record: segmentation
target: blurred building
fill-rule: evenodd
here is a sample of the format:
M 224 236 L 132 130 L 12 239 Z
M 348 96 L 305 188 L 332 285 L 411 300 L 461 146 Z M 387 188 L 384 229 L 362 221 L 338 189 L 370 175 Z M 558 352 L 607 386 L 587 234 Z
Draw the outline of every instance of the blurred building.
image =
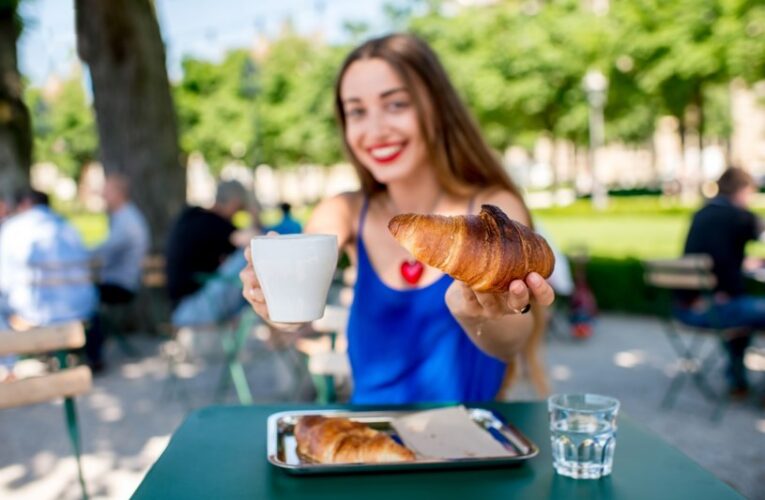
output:
M 731 85 L 731 114 L 733 132 L 731 138 L 731 159 L 733 163 L 740 166 L 757 175 L 765 175 L 765 108 L 763 104 L 765 100 L 765 80 L 749 88 L 741 81 L 734 81 Z

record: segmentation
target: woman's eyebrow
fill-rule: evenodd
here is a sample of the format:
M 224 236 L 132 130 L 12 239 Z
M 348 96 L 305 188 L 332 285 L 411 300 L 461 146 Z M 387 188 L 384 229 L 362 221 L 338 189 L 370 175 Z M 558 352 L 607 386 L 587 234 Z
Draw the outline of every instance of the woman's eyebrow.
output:
M 380 94 L 380 98 L 385 98 L 396 93 L 401 92 L 409 92 L 405 87 L 397 87 L 385 91 Z M 357 103 L 361 103 L 362 99 L 358 97 L 349 97 L 341 100 L 345 104 Z
M 387 97 L 398 92 L 407 92 L 407 89 L 404 87 L 398 87 L 391 89 L 381 93 L 379 97 L 383 98 Z

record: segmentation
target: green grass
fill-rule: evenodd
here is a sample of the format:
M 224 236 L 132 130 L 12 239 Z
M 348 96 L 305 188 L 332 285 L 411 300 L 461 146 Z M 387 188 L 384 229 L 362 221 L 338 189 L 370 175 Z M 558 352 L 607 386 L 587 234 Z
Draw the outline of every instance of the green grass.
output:
M 86 212 L 72 212 L 64 214 L 77 229 L 82 236 L 84 241 L 87 246 L 93 246 L 102 241 L 106 238 L 108 231 L 108 221 L 105 214 Z
M 590 255 L 614 258 L 634 257 L 640 259 L 674 257 L 681 254 L 691 219 L 697 208 L 668 202 L 657 196 L 639 196 L 635 197 L 611 197 L 607 211 L 595 211 L 588 200 L 579 200 L 570 206 L 536 210 L 534 214 L 556 245 L 567 253 L 586 247 Z M 752 255 L 765 256 L 765 244 L 751 243 L 748 250 Z M 758 198 L 753 209 L 761 215 L 765 215 L 765 198 Z
M 677 256 L 681 252 L 688 224 L 688 218 L 644 215 L 628 217 L 551 216 L 539 215 L 538 217 L 545 231 L 553 242 L 565 253 L 570 253 L 582 248 L 586 248 L 590 255 L 614 257 L 625 257 L 648 258 Z

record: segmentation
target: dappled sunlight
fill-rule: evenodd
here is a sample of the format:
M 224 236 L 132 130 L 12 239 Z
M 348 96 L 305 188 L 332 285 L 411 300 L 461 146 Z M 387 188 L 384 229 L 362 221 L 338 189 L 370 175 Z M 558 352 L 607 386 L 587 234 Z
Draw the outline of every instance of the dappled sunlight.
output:
M 94 392 L 90 395 L 88 399 L 91 407 L 96 409 L 100 409 L 108 407 L 112 405 L 117 405 L 121 403 L 118 398 L 106 392 L 100 390 Z
M 765 419 L 761 419 L 756 422 L 756 428 L 759 432 L 764 433 L 765 433 Z
M 82 455 L 82 461 L 85 478 L 89 494 L 94 498 L 128 498 L 135 490 L 151 465 L 156 461 L 168 445 L 170 434 L 150 437 L 136 455 L 120 457 L 111 451 Z M 47 451 L 36 454 L 31 460 L 31 473 L 24 465 L 16 464 L 0 469 L 0 498 L 28 499 L 57 498 L 80 498 L 80 486 L 77 479 L 77 467 L 73 456 L 58 457 Z M 42 481 L 24 482 L 14 487 L 15 482 L 22 481 L 27 474 L 46 479 Z
M 109 493 L 109 497 L 118 498 L 127 498 L 136 490 L 142 479 L 152 464 L 156 461 L 167 446 L 171 436 L 169 435 L 150 437 L 137 456 L 127 457 L 120 460 L 118 469 L 110 471 L 108 476 L 108 482 L 101 486 L 106 488 Z
M 11 483 L 20 479 L 26 474 L 26 467 L 20 464 L 13 464 L 7 467 L 0 468 L 0 485 L 5 487 Z
M 115 422 L 120 421 L 124 417 L 124 413 L 121 407 L 111 406 L 101 410 L 100 415 L 101 419 L 106 422 Z
M 115 422 L 120 420 L 123 418 L 124 414 L 122 403 L 119 398 L 101 391 L 96 391 L 89 398 L 89 404 L 96 412 L 100 420 L 106 422 Z
M 202 367 L 201 367 L 189 362 L 177 364 L 174 368 L 175 376 L 185 379 L 190 379 L 195 377 L 202 371 Z
M 49 498 L 80 498 L 80 487 L 77 477 L 77 466 L 74 457 L 70 456 L 58 458 L 46 452 L 37 455 L 32 459 L 34 471 L 33 475 L 46 478 L 42 481 L 24 482 L 22 486 L 14 487 L 10 482 L 0 481 L 3 486 L 0 490 L 0 496 L 22 500 L 33 500 Z M 96 491 L 95 484 L 96 478 L 101 477 L 110 469 L 113 460 L 109 460 L 105 463 L 96 457 L 85 455 L 83 459 L 83 466 L 90 494 Z M 15 468 L 16 480 L 21 478 L 19 471 L 23 474 L 24 468 L 19 465 L 0 470 L 0 477 L 9 469 Z M 43 471 L 39 469 L 43 466 Z
M 152 375 L 157 371 L 155 363 L 152 363 L 151 360 L 145 360 L 140 362 L 126 363 L 121 366 L 121 375 L 127 379 L 138 379 L 142 377 Z
M 556 381 L 565 381 L 570 379 L 572 375 L 572 372 L 570 368 L 564 365 L 556 365 L 551 368 L 550 373 L 552 379 Z
M 142 457 L 150 458 L 152 459 L 150 463 L 153 463 L 154 459 L 158 458 L 167 446 L 172 435 L 166 435 L 164 436 L 154 436 L 148 440 L 141 453 Z
M 57 460 L 58 460 L 58 456 L 48 451 L 42 451 L 35 455 L 32 461 L 32 470 L 35 475 L 45 475 L 50 470 L 54 468 Z
M 613 357 L 613 361 L 615 365 L 624 368 L 633 368 L 646 362 L 646 353 L 641 350 L 632 350 L 630 351 L 625 351 L 617 352 Z
M 744 362 L 747 369 L 751 371 L 765 372 L 765 351 L 760 350 L 754 351 L 750 351 L 746 353 Z

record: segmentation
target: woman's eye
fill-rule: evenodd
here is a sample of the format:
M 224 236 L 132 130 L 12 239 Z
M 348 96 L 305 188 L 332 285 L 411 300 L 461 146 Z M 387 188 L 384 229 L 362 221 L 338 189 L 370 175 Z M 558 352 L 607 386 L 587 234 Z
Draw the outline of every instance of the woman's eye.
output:
M 346 117 L 349 118 L 358 118 L 364 115 L 364 110 L 360 108 L 353 108 L 346 110 Z
M 410 106 L 408 101 L 393 101 L 389 103 L 388 102 L 387 108 L 392 111 L 398 111 L 406 109 Z

